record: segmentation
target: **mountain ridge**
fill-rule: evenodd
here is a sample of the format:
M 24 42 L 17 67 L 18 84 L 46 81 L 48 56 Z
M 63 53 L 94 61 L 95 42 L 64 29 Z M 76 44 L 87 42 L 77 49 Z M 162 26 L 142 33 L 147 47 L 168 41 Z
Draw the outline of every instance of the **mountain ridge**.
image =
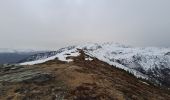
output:
M 119 69 L 114 66 L 112 66 L 107 63 L 92 57 L 86 55 L 84 51 L 79 49 L 79 55 L 75 56 L 67 56 L 67 59 L 73 59 L 68 62 L 59 60 L 58 58 L 53 59 L 43 63 L 34 65 L 18 66 L 8 66 L 0 67 L 0 99 L 5 100 L 45 100 L 103 100 L 168 100 L 170 97 L 170 91 L 153 85 L 148 83 L 149 82 L 141 79 L 138 79 L 133 75 L 119 68 Z
M 159 48 L 153 47 L 141 48 L 137 48 L 123 45 L 119 44 L 109 43 L 99 43 L 101 44 L 95 43 L 91 44 L 90 42 L 90 44 L 80 45 L 67 47 L 65 48 L 59 49 L 54 56 L 50 56 L 46 58 L 40 57 L 40 59 L 33 61 L 20 63 L 20 65 L 27 65 L 40 64 L 57 58 L 62 61 L 69 62 L 74 60 L 70 59 L 66 59 L 70 56 L 76 56 L 80 55 L 79 50 L 83 50 L 85 53 L 91 57 L 93 57 L 105 62 L 116 67 L 123 69 L 133 74 L 134 76 L 148 80 L 153 83 L 164 87 L 170 87 L 170 58 L 169 51 L 170 53 L 170 48 Z

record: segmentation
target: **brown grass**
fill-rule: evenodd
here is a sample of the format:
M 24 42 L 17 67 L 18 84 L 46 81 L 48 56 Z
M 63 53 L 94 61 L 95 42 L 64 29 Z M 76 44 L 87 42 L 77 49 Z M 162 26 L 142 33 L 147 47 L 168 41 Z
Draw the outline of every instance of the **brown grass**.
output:
M 81 55 L 78 57 L 74 58 L 74 62 L 69 63 L 65 63 L 57 60 L 50 61 L 46 63 L 38 65 L 30 66 L 29 67 L 37 68 L 44 72 L 46 72 L 51 73 L 54 77 L 54 79 L 48 82 L 41 85 L 33 83 L 11 83 L 10 85 L 6 86 L 3 87 L 5 91 L 3 96 L 0 96 L 0 100 L 35 100 L 53 100 L 57 99 L 80 100 L 168 100 L 170 97 L 170 91 L 162 90 L 157 87 L 150 85 L 145 84 L 141 82 L 142 81 L 134 77 L 126 72 L 109 65 L 105 63 L 94 58 L 94 60 L 92 61 L 85 61 L 84 59 L 86 55 L 81 51 Z

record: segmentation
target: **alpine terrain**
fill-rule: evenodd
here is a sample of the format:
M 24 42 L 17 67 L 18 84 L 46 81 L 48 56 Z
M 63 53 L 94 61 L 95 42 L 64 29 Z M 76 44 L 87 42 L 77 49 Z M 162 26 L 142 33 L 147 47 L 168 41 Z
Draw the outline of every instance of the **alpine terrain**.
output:
M 18 64 L 12 65 L 2 65 L 0 68 L 0 99 L 4 100 L 8 99 L 9 100 L 60 100 L 169 100 L 170 96 L 170 48 L 163 48 L 149 47 L 143 48 L 127 46 L 119 44 L 111 43 L 90 43 L 88 44 L 72 46 L 60 49 L 56 51 L 35 54 L 22 60 Z

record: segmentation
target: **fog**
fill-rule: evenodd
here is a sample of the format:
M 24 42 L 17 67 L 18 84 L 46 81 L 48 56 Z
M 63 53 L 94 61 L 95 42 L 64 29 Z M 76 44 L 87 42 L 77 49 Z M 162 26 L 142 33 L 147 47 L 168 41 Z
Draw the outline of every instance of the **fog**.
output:
M 70 45 L 87 43 L 88 42 L 113 42 L 131 45 L 134 46 L 151 46 L 170 47 L 170 43 L 169 39 L 170 35 L 170 0 L 1 0 L 0 3 L 0 48 L 29 49 L 50 49 L 48 50 L 56 49 Z

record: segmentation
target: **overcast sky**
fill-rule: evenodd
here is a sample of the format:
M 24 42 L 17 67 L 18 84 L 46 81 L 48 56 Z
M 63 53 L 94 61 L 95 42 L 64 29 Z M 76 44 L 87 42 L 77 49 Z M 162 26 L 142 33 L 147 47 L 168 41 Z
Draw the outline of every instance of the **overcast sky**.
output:
M 170 0 L 0 0 L 0 48 L 16 48 L 43 49 L 56 49 L 70 45 L 83 43 L 90 42 L 107 42 L 111 41 L 134 46 L 157 46 L 170 47 Z

